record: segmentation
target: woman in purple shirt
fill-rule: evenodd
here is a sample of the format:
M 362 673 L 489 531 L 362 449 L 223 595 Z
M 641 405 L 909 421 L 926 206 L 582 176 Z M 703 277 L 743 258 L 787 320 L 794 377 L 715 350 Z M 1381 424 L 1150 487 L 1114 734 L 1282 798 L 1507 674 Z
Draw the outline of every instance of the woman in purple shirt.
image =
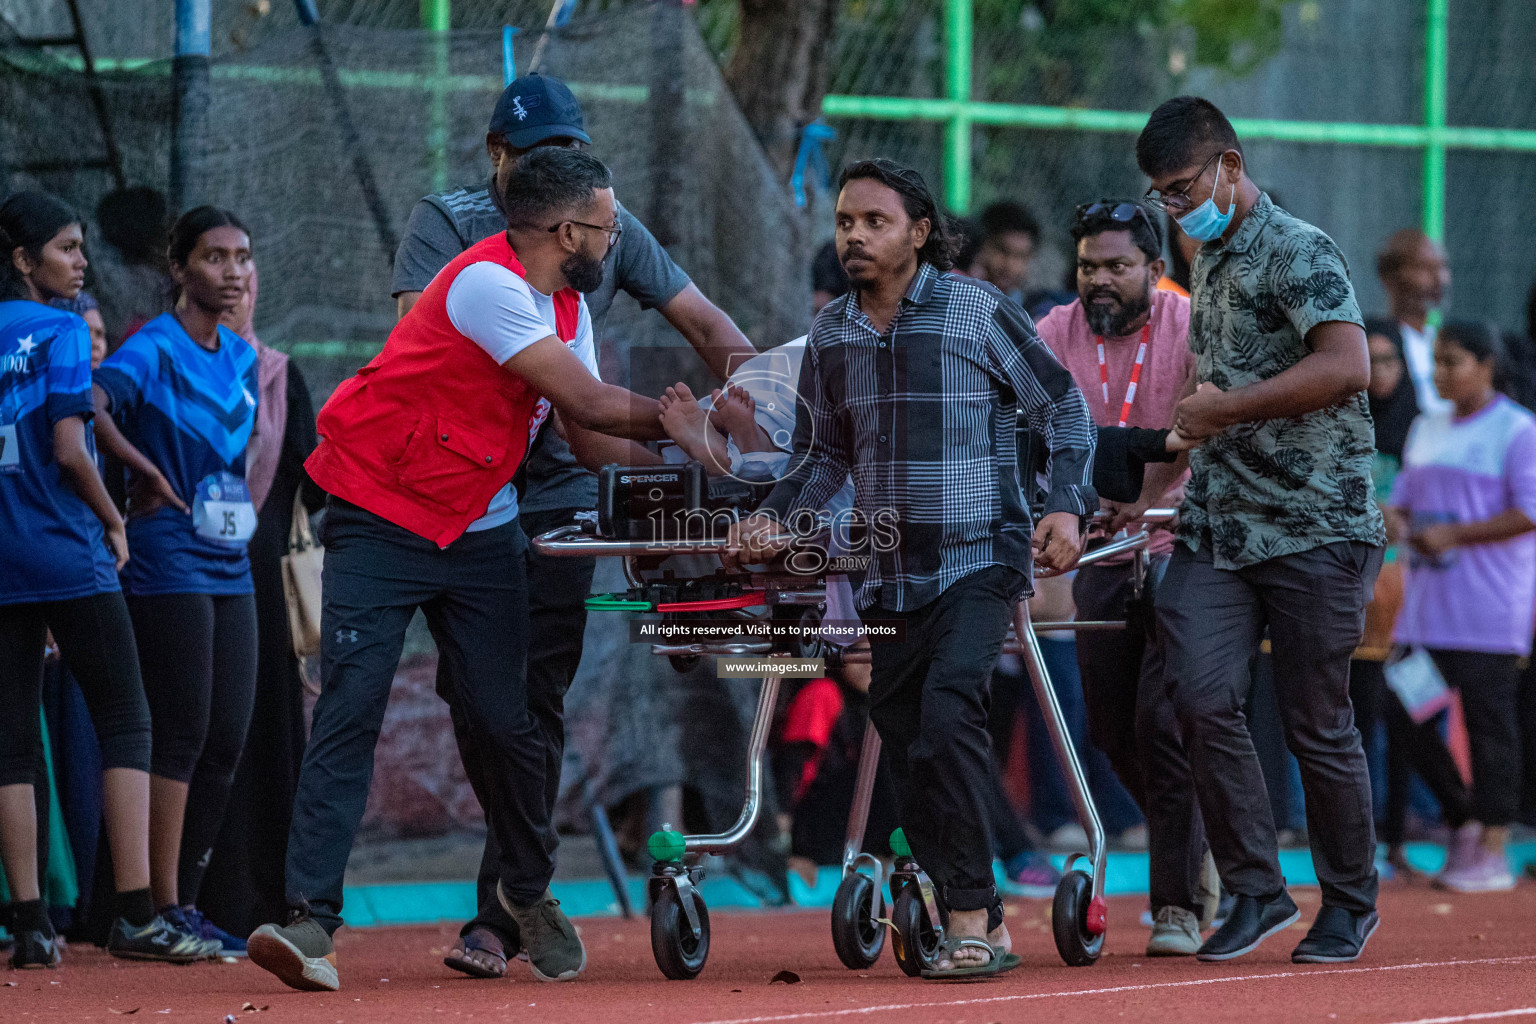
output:
M 1471 747 L 1473 775 L 1469 801 L 1432 718 L 1415 727 L 1412 741 L 1422 773 L 1426 756 L 1441 767 L 1425 774 L 1448 807 L 1465 805 L 1468 819 L 1456 829 L 1439 885 L 1461 892 L 1509 890 L 1516 885 L 1505 854 L 1508 826 L 1518 807 L 1521 773 L 1516 701 L 1519 660 L 1531 653 L 1536 596 L 1536 418 L 1497 390 L 1502 349 L 1497 332 L 1478 324 L 1443 324 L 1435 345 L 1434 384 L 1452 408 L 1419 416 L 1410 428 L 1401 471 L 1394 483 L 1389 516 L 1396 537 L 1406 540 L 1409 552 L 1404 601 L 1394 632 L 1398 645 L 1427 648 L 1447 685 L 1460 691 Z

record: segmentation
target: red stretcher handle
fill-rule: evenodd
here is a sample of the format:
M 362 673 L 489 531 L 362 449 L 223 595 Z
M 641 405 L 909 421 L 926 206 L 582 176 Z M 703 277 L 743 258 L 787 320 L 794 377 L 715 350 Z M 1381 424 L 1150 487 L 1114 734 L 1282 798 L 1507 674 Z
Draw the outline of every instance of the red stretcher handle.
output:
M 717 611 L 742 609 L 762 605 L 765 601 L 765 591 L 750 591 L 733 597 L 719 599 L 685 602 L 658 603 L 655 611 L 662 612 Z

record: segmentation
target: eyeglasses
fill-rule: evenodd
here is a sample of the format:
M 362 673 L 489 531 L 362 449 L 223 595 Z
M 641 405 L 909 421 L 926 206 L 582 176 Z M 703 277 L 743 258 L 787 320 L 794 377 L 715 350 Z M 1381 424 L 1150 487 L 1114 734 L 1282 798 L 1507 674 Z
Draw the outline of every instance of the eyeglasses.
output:
M 571 220 L 559 222 L 547 229 L 550 233 L 556 233 L 563 224 L 569 223 L 586 228 L 603 232 L 607 235 L 607 244 L 610 249 L 616 244 L 622 233 L 622 225 L 604 226 Z
M 1139 204 L 1125 201 L 1119 202 L 1101 200 L 1097 202 L 1079 205 L 1076 209 L 1077 222 L 1081 224 L 1093 218 L 1104 216 L 1115 223 L 1132 224 L 1139 216 L 1156 235 L 1157 230 L 1145 208 Z
M 1189 210 L 1194 204 L 1189 193 L 1213 162 L 1224 156 L 1226 150 L 1212 155 L 1201 167 L 1199 171 L 1185 182 L 1182 188 L 1161 194 L 1155 189 L 1148 189 L 1143 198 L 1146 203 L 1164 212 L 1176 210 Z

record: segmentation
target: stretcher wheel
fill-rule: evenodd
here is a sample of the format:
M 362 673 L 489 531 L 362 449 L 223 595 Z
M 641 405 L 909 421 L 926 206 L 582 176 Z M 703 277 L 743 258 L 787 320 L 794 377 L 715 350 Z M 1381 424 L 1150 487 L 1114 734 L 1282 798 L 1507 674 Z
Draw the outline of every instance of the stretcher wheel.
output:
M 885 927 L 877 919 L 883 916 L 883 899 L 878 886 L 870 876 L 855 871 L 843 878 L 838 888 L 832 909 L 831 928 L 834 948 L 841 962 L 851 970 L 867 969 L 878 961 L 885 942 Z
M 1074 869 L 1064 875 L 1057 887 L 1052 908 L 1052 930 L 1057 949 L 1064 962 L 1070 966 L 1090 966 L 1098 960 L 1103 950 L 1104 932 L 1102 920 L 1097 922 L 1097 933 L 1090 927 L 1089 916 L 1092 903 L 1092 881 L 1086 873 Z
M 666 977 L 673 980 L 692 980 L 702 971 L 708 956 L 710 940 L 710 924 L 706 904 L 694 889 L 689 893 L 699 920 L 700 934 L 695 938 L 682 905 L 677 886 L 668 884 L 662 888 L 651 909 L 651 944 L 657 965 Z
M 909 977 L 919 977 L 925 966 L 932 968 L 937 955 L 939 942 L 915 883 L 903 887 L 897 896 L 892 913 L 892 945 L 893 953 L 902 971 Z

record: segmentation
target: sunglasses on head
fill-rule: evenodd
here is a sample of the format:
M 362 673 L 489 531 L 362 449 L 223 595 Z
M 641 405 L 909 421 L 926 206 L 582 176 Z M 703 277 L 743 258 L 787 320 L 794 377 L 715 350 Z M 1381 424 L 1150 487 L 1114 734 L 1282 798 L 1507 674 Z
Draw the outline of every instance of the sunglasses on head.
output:
M 1156 235 L 1157 230 L 1145 208 L 1136 203 L 1125 201 L 1117 202 L 1103 200 L 1096 202 L 1079 205 L 1076 209 L 1077 220 L 1080 224 L 1094 218 L 1105 217 L 1116 223 L 1130 224 L 1139 216 Z

